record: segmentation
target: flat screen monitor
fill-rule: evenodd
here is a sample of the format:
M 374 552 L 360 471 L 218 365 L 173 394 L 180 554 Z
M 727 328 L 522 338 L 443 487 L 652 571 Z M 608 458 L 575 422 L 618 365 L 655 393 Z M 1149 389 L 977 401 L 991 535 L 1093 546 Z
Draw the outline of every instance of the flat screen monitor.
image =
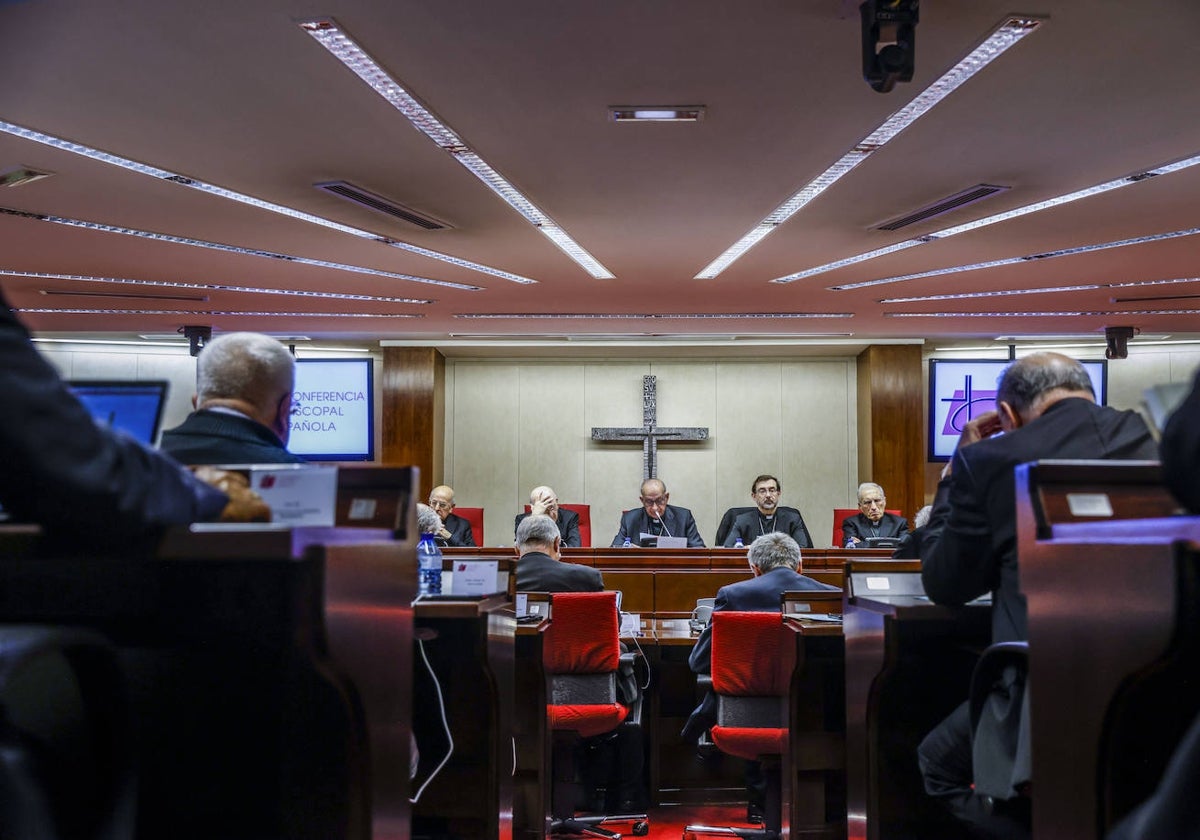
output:
M 291 452 L 313 461 L 369 461 L 374 459 L 373 360 L 369 359 L 298 359 L 296 365 L 296 381 L 293 398 L 288 447 Z
M 97 421 L 125 432 L 147 445 L 152 445 L 156 443 L 169 386 L 168 381 L 148 380 L 74 380 L 66 384 Z
M 998 382 L 1004 370 L 1011 364 L 1011 360 L 945 360 L 931 359 L 929 363 L 929 403 L 928 456 L 930 461 L 948 461 L 953 454 L 962 430 L 969 420 L 995 408 L 995 398 Z M 1102 405 L 1106 403 L 1107 362 L 1102 360 L 1082 362 L 1091 379 L 1097 402 Z

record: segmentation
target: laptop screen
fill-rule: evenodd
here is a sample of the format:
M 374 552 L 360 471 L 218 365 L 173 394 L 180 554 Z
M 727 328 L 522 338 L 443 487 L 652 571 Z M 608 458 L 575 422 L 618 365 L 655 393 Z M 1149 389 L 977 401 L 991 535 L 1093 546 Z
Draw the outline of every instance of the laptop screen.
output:
M 169 386 L 167 381 L 76 380 L 66 384 L 98 422 L 123 431 L 145 444 L 152 445 L 156 443 Z

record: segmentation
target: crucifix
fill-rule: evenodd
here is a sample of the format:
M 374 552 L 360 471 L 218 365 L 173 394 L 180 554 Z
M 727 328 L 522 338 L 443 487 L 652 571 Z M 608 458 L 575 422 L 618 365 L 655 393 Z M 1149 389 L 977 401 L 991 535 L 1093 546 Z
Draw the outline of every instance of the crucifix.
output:
M 657 427 L 656 422 L 656 375 L 645 375 L 643 379 L 643 425 L 639 427 L 592 427 L 591 438 L 597 441 L 624 441 L 641 440 L 643 447 L 643 480 L 656 477 L 657 448 L 659 441 L 673 441 L 690 442 L 706 440 L 708 436 L 708 427 Z

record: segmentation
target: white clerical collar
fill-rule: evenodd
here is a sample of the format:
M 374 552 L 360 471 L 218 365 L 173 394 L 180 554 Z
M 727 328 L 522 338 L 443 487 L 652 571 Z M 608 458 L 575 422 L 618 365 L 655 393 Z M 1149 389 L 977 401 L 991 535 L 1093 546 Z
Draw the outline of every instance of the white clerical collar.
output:
M 250 420 L 254 420 L 254 418 L 245 413 L 229 407 L 217 405 L 204 408 L 203 410 L 211 412 L 220 413 L 241 417 Z

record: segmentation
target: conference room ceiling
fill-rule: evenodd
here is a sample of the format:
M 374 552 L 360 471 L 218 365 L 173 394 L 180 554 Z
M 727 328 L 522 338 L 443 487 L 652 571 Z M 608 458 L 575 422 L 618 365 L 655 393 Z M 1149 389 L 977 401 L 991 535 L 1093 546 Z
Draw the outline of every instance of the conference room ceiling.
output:
M 1117 189 L 784 283 L 776 279 L 1200 155 L 1200 86 L 1195 81 L 1200 5 L 1189 0 L 1033 0 L 1014 9 L 1009 0 L 924 0 L 917 25 L 914 78 L 881 95 L 862 80 L 859 14 L 853 0 L 673 0 L 400 2 L 0 0 L 0 181 L 21 167 L 53 176 L 0 188 L 0 287 L 31 328 L 45 333 L 166 334 L 191 324 L 332 339 L 432 341 L 487 337 L 844 336 L 857 340 L 1092 334 L 1125 324 L 1162 337 L 1200 333 L 1200 262 L 1194 233 L 1052 257 L 1053 252 L 1200 229 L 1200 165 L 1136 179 Z M 397 82 L 613 276 L 597 280 L 338 60 L 301 22 L 317 18 L 333 20 Z M 695 279 L 704 268 L 969 54 L 1015 11 L 1041 24 L 799 210 L 713 279 Z M 344 180 L 447 225 L 429 231 L 313 187 Z M 890 232 L 877 226 L 980 184 L 1005 187 L 990 197 Z M 702 106 L 698 122 L 619 123 L 609 117 L 614 106 Z M 339 230 L 186 185 L 188 179 L 348 226 Z M 146 174 L 70 152 L 59 139 L 182 177 Z M 836 287 L 984 262 L 1010 263 L 845 290 Z M 894 302 L 890 299 L 1002 291 L 1014 294 Z M 216 248 L 165 240 L 162 235 L 223 246 Z

